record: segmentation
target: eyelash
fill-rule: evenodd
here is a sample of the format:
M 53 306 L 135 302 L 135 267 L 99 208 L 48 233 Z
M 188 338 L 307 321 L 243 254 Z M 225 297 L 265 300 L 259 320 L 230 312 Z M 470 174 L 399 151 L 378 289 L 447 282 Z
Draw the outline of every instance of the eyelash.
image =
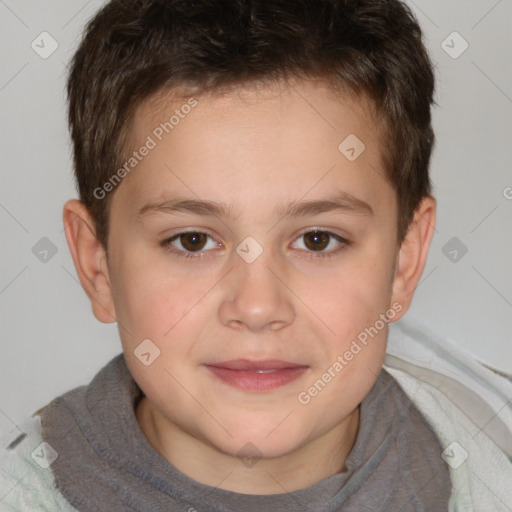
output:
M 318 258 L 330 258 L 347 249 L 351 245 L 350 241 L 332 232 L 315 228 L 311 229 L 302 232 L 295 240 L 295 241 L 303 237 L 307 234 L 315 232 L 330 235 L 328 236 L 341 244 L 338 248 L 328 251 L 315 251 L 300 249 L 300 250 L 308 255 L 305 257 Z M 172 242 L 177 239 L 182 235 L 189 233 L 202 234 L 206 235 L 209 239 L 216 240 L 212 236 L 205 232 L 192 230 L 178 233 L 162 241 L 160 245 L 179 257 L 188 258 L 186 259 L 204 257 L 203 251 L 189 251 L 177 250 L 172 246 Z
M 209 239 L 215 240 L 213 236 L 205 232 L 193 230 L 188 231 L 184 231 L 176 234 L 171 237 L 166 239 L 162 241 L 160 245 L 165 248 L 170 252 L 180 257 L 187 258 L 196 258 L 203 257 L 204 250 L 195 252 L 190 251 L 190 252 L 175 249 L 172 245 L 172 242 L 177 239 L 182 235 L 191 233 L 198 234 L 205 234 Z

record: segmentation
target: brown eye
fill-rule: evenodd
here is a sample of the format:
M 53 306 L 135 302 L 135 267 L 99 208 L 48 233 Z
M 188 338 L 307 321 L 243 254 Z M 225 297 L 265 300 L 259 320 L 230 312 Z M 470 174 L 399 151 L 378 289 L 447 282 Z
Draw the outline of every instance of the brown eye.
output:
M 313 251 L 321 251 L 325 249 L 329 244 L 331 237 L 330 233 L 319 231 L 311 231 L 303 235 L 304 239 L 305 246 L 309 249 Z
M 179 239 L 183 247 L 188 251 L 201 251 L 204 247 L 209 237 L 205 233 L 193 232 L 188 232 L 180 234 Z
M 160 245 L 165 248 L 174 255 L 189 258 L 203 257 L 213 249 L 219 249 L 223 248 L 223 244 L 216 241 L 212 236 L 207 234 L 208 233 L 193 231 L 188 231 L 179 233 L 171 237 L 161 241 Z

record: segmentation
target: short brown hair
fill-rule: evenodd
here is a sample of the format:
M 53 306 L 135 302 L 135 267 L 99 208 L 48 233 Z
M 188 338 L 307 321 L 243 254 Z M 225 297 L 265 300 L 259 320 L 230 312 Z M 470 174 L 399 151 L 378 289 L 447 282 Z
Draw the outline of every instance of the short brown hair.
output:
M 264 80 L 280 80 L 290 78 L 321 79 L 350 93 L 366 95 L 383 127 L 382 153 L 387 178 L 396 190 L 398 209 L 397 232 L 399 243 L 403 240 L 415 209 L 423 197 L 430 195 L 429 163 L 434 141 L 430 112 L 434 91 L 434 75 L 431 61 L 423 44 L 421 30 L 411 10 L 400 0 L 111 0 L 88 23 L 81 43 L 73 59 L 68 81 L 69 123 L 73 144 L 75 174 L 81 200 L 91 212 L 99 239 L 106 247 L 110 193 L 104 200 L 97 198 L 95 193 L 125 161 L 125 142 L 133 115 L 142 102 L 160 91 L 180 87 L 189 87 L 195 94 Z

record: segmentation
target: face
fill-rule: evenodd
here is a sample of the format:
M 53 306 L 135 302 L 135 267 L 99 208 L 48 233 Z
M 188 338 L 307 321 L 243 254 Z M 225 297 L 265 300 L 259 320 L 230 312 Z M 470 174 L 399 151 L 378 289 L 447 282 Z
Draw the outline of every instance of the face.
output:
M 226 454 L 236 455 L 249 442 L 265 457 L 278 457 L 292 452 L 347 424 L 375 381 L 383 363 L 389 321 L 398 319 L 406 305 L 394 302 L 393 281 L 398 251 L 396 235 L 396 200 L 393 188 L 385 181 L 377 129 L 362 103 L 340 100 L 320 84 L 305 82 L 290 87 L 285 85 L 198 97 L 190 109 L 181 107 L 188 102 L 167 96 L 149 101 L 137 112 L 129 143 L 137 150 L 151 139 L 155 144 L 123 181 L 111 199 L 108 270 L 112 298 L 128 366 L 153 407 L 169 424 Z M 181 112 L 169 133 L 157 128 L 177 109 Z

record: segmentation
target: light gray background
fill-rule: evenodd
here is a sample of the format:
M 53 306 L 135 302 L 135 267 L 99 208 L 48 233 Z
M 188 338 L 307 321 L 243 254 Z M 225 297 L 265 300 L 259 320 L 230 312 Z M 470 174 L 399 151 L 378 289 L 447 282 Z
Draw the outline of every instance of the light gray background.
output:
M 68 63 L 86 20 L 104 3 L 98 0 L 35 1 L 0 0 L 1 65 L 0 70 L 0 133 L 1 157 L 0 222 L 2 235 L 0 273 L 1 350 L 0 355 L 0 429 L 8 428 L 65 391 L 90 381 L 96 372 L 121 350 L 116 326 L 100 324 L 93 316 L 87 299 L 78 282 L 62 229 L 61 212 L 64 201 L 75 195 L 65 115 L 64 90 Z M 437 227 L 427 265 L 408 317 L 415 317 L 496 367 L 512 372 L 512 171 L 512 69 L 510 55 L 512 44 L 512 0 L 418 0 L 408 2 L 417 15 L 437 70 L 437 108 L 433 114 L 437 144 L 431 167 L 438 205 Z M 31 250 L 45 236 L 56 246 L 57 254 L 42 263 Z M 51 47 L 47 38 L 42 44 L 40 34 L 46 31 L 58 42 L 58 49 L 45 60 L 30 47 L 34 39 L 45 52 Z M 455 236 L 468 248 L 464 257 L 459 247 L 456 262 L 451 261 L 454 247 L 445 245 Z M 455 31 L 470 45 L 458 58 L 453 58 L 441 47 L 443 40 L 452 54 L 460 53 L 462 39 L 448 35 Z

